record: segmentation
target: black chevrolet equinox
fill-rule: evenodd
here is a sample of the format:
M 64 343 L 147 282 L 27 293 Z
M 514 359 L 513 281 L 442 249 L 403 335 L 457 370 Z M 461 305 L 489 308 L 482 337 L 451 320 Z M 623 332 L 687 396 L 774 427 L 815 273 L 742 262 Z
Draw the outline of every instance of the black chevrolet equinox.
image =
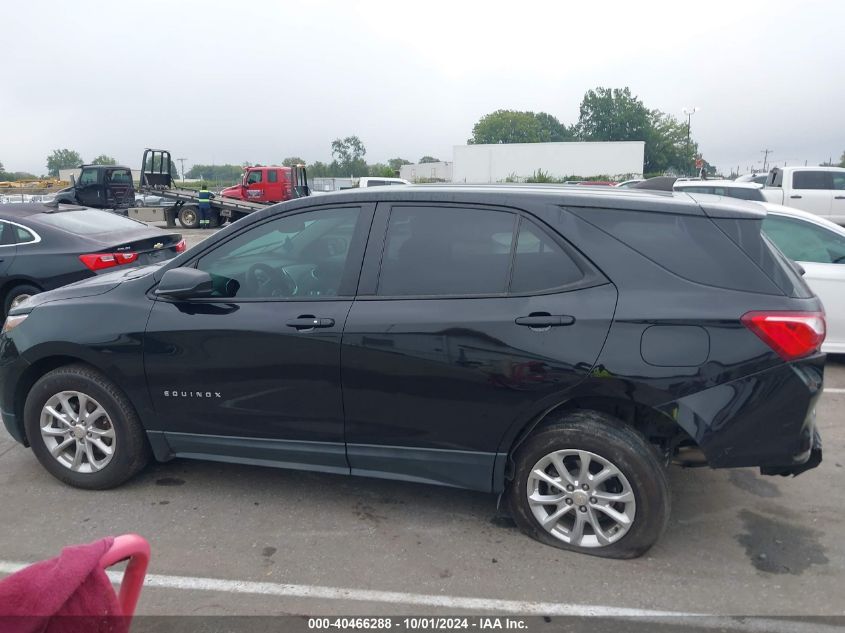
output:
M 765 210 L 753 203 L 700 195 L 533 186 L 410 186 L 369 189 L 294 200 L 252 214 L 163 265 L 116 271 L 35 296 L 9 313 L 0 342 L 0 406 L 5 426 L 58 480 L 90 490 L 117 486 L 140 471 L 149 460 L 184 457 L 425 482 L 496 493 L 523 531 L 547 545 L 624 559 L 646 552 L 666 527 L 671 502 L 665 469 L 671 463 L 760 468 L 763 474 L 797 474 L 819 464 L 822 450 L 813 415 L 823 384 L 825 322 L 822 305 L 802 280 L 800 271 L 760 233 Z

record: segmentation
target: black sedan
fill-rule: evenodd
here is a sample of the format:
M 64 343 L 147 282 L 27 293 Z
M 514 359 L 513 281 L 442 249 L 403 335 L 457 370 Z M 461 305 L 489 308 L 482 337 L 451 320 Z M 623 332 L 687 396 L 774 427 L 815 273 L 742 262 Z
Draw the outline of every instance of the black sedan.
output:
M 4 314 L 33 294 L 59 287 L 115 268 L 151 264 L 170 259 L 187 248 L 180 234 L 166 232 L 110 212 L 80 207 L 54 207 L 37 203 L 0 205 L 0 300 Z

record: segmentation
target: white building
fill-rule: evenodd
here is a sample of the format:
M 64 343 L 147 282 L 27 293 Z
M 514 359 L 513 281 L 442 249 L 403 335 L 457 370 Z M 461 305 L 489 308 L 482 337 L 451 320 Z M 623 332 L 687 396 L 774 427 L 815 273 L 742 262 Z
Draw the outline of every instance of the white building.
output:
M 453 175 L 453 162 L 441 161 L 439 162 L 423 163 L 404 165 L 400 166 L 400 177 L 413 183 L 422 182 L 451 182 Z
M 478 183 L 494 183 L 509 180 L 521 181 L 530 177 L 539 170 L 552 177 L 560 178 L 606 176 L 610 178 L 641 176 L 644 168 L 644 141 L 628 141 L 624 142 L 571 142 L 463 145 L 454 147 L 453 182 Z

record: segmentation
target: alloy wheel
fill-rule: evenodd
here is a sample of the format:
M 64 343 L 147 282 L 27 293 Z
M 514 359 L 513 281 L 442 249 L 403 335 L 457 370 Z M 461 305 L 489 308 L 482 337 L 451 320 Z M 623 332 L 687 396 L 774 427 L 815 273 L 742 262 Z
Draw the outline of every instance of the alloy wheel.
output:
M 605 547 L 621 539 L 633 525 L 636 513 L 635 495 L 628 480 L 619 468 L 608 460 L 592 452 L 575 449 L 565 449 L 552 452 L 541 458 L 532 468 L 527 480 L 527 500 L 532 513 L 541 526 L 553 536 L 570 545 L 588 548 Z
M 116 438 L 114 426 L 106 410 L 92 397 L 79 391 L 62 391 L 49 398 L 42 409 L 40 424 L 42 438 L 51 455 L 61 464 L 72 471 L 82 473 L 92 473 L 102 470 L 113 459 L 116 443 Z

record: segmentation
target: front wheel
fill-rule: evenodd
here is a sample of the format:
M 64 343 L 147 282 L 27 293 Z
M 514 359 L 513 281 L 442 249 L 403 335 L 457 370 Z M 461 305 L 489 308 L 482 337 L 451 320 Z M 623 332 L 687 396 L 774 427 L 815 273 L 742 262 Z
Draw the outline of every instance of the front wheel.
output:
M 514 456 L 516 468 L 507 494 L 513 518 L 525 533 L 542 542 L 556 547 L 608 558 L 631 558 L 644 554 L 659 538 L 667 524 L 670 508 L 670 495 L 664 468 L 654 450 L 638 432 L 612 416 L 592 411 L 579 411 L 566 414 L 557 424 L 543 428 L 526 440 Z
M 107 489 L 119 485 L 140 471 L 148 462 L 150 453 L 145 434 L 136 413 L 127 398 L 114 383 L 94 369 L 83 365 L 70 365 L 58 368 L 46 374 L 35 383 L 27 396 L 24 409 L 24 423 L 27 437 L 35 455 L 48 472 L 58 479 L 72 486 L 89 489 Z

